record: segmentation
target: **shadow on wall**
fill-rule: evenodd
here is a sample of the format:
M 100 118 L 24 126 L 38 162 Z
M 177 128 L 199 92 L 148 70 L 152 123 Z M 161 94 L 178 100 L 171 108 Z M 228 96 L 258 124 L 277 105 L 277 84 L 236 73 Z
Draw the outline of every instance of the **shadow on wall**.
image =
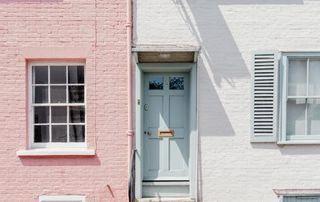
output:
M 234 94 L 237 94 L 237 86 L 235 80 L 245 78 L 250 78 L 250 74 L 240 51 L 230 31 L 222 13 L 218 7 L 222 5 L 286 5 L 303 4 L 303 0 L 172 0 L 178 7 L 181 15 L 188 26 L 193 35 L 201 46 L 201 52 L 199 56 L 199 70 L 201 83 L 199 89 L 201 94 L 199 114 L 199 127 L 201 136 L 234 136 L 235 132 L 228 116 L 223 106 L 217 90 L 218 88 L 222 88 L 222 82 L 226 83 L 234 90 Z M 198 173 L 198 198 L 200 202 L 203 199 L 202 186 L 202 179 L 201 141 L 199 141 L 198 166 L 199 166 Z M 297 154 L 295 147 L 282 147 L 280 150 L 282 154 L 286 155 Z M 275 149 L 280 149 L 276 144 L 271 145 L 263 144 L 261 146 L 253 145 L 254 148 Z M 303 151 L 302 154 L 313 154 L 316 148 L 320 153 L 320 148 L 313 147 Z M 241 100 L 235 100 L 232 102 L 241 102 Z M 250 52 L 255 50 L 245 50 Z
M 284 5 L 299 4 L 303 4 L 303 0 L 172 0 L 177 6 L 183 19 L 188 26 L 193 35 L 201 46 L 201 52 L 199 56 L 200 78 L 201 81 L 199 89 L 201 96 L 199 114 L 199 127 L 201 131 L 201 136 L 234 136 L 235 134 L 233 127 L 219 97 L 217 89 L 222 87 L 221 85 L 223 81 L 234 89 L 234 94 L 237 94 L 237 88 L 235 80 L 243 78 L 250 78 L 250 74 L 240 51 L 230 31 L 222 13 L 219 8 L 220 5 L 266 5 L 279 4 Z M 238 102 L 242 100 L 230 100 L 230 102 Z
M 319 145 L 286 145 L 282 146 L 278 145 L 275 143 L 254 143 L 250 145 L 253 147 L 251 148 L 258 149 L 262 149 L 279 150 L 282 155 L 319 155 L 320 153 L 320 149 Z
M 91 156 L 86 157 L 86 156 L 81 157 L 77 156 L 61 156 L 47 157 L 43 156 L 45 157 L 21 157 L 20 160 L 24 166 L 80 166 L 89 165 L 96 166 L 101 165 L 99 158 L 97 156 L 89 157 Z

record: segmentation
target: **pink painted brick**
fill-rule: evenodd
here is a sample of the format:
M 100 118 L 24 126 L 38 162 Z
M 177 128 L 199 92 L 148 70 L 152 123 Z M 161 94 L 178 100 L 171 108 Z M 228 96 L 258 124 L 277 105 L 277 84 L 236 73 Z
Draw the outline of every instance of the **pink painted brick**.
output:
M 126 30 L 125 24 L 126 16 L 126 0 L 95 1 L 81 0 L 0 0 L 0 134 L 0 201 L 9 202 L 21 201 L 36 202 L 39 195 L 86 195 L 86 201 L 127 201 L 127 142 L 126 129 L 127 123 Z M 48 54 L 52 57 L 63 58 L 76 58 L 82 55 L 86 60 L 87 114 L 88 145 L 90 149 L 96 149 L 97 156 L 91 157 L 17 157 L 15 151 L 26 148 L 26 114 L 25 103 L 27 98 L 25 90 L 26 82 L 25 77 L 26 59 L 35 58 L 45 58 L 47 54 L 42 51 L 50 49 L 57 52 Z M 81 50 L 77 52 L 68 51 L 67 50 Z

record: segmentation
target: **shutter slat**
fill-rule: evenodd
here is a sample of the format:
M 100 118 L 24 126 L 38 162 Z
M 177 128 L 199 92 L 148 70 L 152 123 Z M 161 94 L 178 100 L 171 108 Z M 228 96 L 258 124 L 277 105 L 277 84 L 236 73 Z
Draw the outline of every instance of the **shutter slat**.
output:
M 252 98 L 252 135 L 251 142 L 276 142 L 277 120 L 277 98 L 278 88 L 277 90 L 278 82 L 278 65 L 275 53 L 266 52 L 264 53 L 257 53 L 254 55 L 253 70 L 254 70 L 253 75 L 252 83 L 253 87 Z

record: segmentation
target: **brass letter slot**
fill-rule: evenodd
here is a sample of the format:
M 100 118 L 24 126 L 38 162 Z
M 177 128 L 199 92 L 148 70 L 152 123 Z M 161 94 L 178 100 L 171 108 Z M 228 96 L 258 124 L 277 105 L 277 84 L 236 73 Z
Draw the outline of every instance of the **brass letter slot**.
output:
M 158 135 L 160 137 L 173 137 L 175 134 L 174 130 L 159 130 Z

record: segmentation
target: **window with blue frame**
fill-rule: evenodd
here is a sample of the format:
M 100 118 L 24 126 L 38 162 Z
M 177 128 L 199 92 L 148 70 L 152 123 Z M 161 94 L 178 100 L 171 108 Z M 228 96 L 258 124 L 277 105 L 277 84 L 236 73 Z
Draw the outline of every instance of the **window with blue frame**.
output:
M 307 140 L 311 141 L 320 140 L 320 78 L 319 80 L 320 72 L 320 57 L 304 55 L 291 55 L 281 58 L 284 60 L 282 68 L 280 72 L 282 81 L 281 92 L 281 107 L 282 111 L 281 118 L 281 141 L 294 141 L 298 142 Z

